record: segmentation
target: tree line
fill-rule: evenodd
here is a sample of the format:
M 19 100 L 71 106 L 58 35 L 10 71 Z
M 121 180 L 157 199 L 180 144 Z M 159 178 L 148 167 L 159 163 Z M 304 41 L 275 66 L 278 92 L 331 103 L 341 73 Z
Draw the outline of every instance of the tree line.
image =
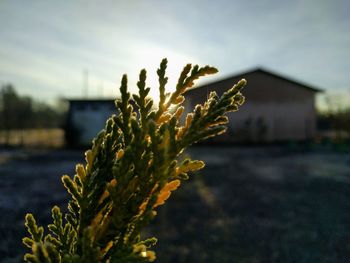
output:
M 64 113 L 46 103 L 37 101 L 29 96 L 20 95 L 12 84 L 6 84 L 1 86 L 0 91 L 0 131 L 2 131 L 2 136 L 5 136 L 5 144 L 7 144 L 11 135 L 11 132 L 21 130 L 55 128 L 62 127 L 64 120 Z

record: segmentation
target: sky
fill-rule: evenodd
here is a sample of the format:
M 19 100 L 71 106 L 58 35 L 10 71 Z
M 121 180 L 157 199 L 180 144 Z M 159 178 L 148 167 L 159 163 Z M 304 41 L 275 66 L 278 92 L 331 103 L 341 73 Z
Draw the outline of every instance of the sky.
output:
M 117 97 L 121 75 L 127 72 L 131 91 L 136 91 L 136 83 L 140 69 L 144 68 L 148 70 L 148 84 L 156 95 L 157 86 L 156 70 L 162 57 L 168 57 L 169 90 L 175 85 L 179 72 L 186 63 L 216 66 L 220 72 L 206 81 L 217 79 L 260 66 L 324 90 L 326 95 L 341 103 L 350 102 L 350 0 L 297 0 L 293 1 L 275 0 L 253 0 L 249 1 L 231 0 L 177 0 L 87 1 L 39 1 L 0 0 L 0 84 L 12 83 L 20 94 L 32 96 L 42 101 L 53 102 L 58 98 L 97 97 Z

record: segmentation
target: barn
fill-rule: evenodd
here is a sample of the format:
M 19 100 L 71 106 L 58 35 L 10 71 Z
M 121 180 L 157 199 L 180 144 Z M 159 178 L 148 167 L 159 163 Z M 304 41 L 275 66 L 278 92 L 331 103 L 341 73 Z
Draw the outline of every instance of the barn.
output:
M 311 86 L 298 81 L 261 68 L 257 68 L 243 73 L 234 75 L 214 82 L 195 87 L 186 92 L 186 109 L 192 109 L 198 104 L 202 104 L 208 97 L 210 91 L 215 91 L 220 95 L 243 77 L 249 82 L 242 92 L 246 98 L 246 101 L 239 111 L 229 115 L 230 120 L 228 131 L 223 135 L 216 137 L 214 141 L 229 142 L 250 142 L 254 143 L 267 142 L 300 141 L 311 140 L 316 134 L 316 119 L 315 98 L 320 89 Z M 104 126 L 106 119 L 117 112 L 113 99 L 69 99 L 68 104 L 68 112 L 65 132 L 67 144 L 73 146 L 79 146 L 90 145 L 91 141 Z
M 275 73 L 262 68 L 258 68 L 242 73 L 238 74 L 210 83 L 193 88 L 185 94 L 187 107 L 192 109 L 196 105 L 205 101 L 211 91 L 215 91 L 220 95 L 240 79 L 245 78 L 248 83 L 242 92 L 246 98 L 246 101 L 239 111 L 229 115 L 230 122 L 228 130 L 226 134 L 219 136 L 216 140 L 227 142 L 269 142 L 292 141 L 303 141 L 311 139 L 316 135 L 316 119 L 315 98 L 317 93 L 322 91 L 321 90 L 293 79 Z

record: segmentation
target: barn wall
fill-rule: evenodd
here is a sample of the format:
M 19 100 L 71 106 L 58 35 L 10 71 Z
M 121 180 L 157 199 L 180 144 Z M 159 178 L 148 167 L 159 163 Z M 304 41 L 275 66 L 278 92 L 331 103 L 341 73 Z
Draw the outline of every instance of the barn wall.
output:
M 299 86 L 294 83 L 259 72 L 245 75 L 216 83 L 190 91 L 186 96 L 189 101 L 190 107 L 193 108 L 196 104 L 203 103 L 206 99 L 211 90 L 216 90 L 220 95 L 243 77 L 247 78 L 248 84 L 242 92 L 246 98 L 245 103 L 238 112 L 229 115 L 230 121 L 228 132 L 226 135 L 219 137 L 219 140 L 228 141 L 264 141 L 268 142 L 292 140 L 303 140 L 312 138 L 316 132 L 315 92 L 309 89 Z
M 238 132 L 239 140 L 265 141 L 270 142 L 274 141 L 297 140 L 303 140 L 312 138 L 315 133 L 315 120 L 312 108 L 306 102 L 298 102 L 282 103 L 274 102 L 268 103 L 246 102 L 239 111 L 229 116 L 230 120 L 230 130 L 234 137 Z

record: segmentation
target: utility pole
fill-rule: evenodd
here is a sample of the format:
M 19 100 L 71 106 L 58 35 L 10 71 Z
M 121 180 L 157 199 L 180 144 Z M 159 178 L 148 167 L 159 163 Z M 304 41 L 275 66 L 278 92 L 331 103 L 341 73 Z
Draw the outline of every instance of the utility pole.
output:
M 87 98 L 88 96 L 89 83 L 88 76 L 89 78 L 89 73 L 87 69 L 86 68 L 83 72 L 83 94 L 82 94 L 84 98 Z
M 102 80 L 100 86 L 101 97 L 105 96 L 104 95 L 104 84 Z

